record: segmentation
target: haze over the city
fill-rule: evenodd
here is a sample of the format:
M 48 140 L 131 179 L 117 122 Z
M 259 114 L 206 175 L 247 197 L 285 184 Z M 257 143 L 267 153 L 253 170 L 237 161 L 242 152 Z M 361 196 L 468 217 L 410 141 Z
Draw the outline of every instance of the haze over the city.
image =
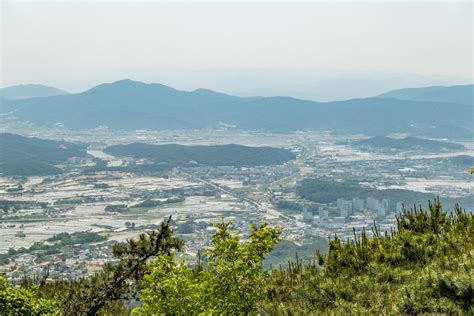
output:
M 0 315 L 320 315 L 422 315 L 474 315 L 474 177 L 473 1 L 430 0 L 262 2 L 166 2 L 159 0 L 0 0 L 1 15 L 0 98 Z
M 340 3 L 320 2 L 292 4 L 288 3 L 167 3 L 157 2 L 121 3 L 104 1 L 100 2 L 52 2 L 30 3 L 19 1 L 2 1 L 2 60 L 1 87 L 30 83 L 45 84 L 71 92 L 80 92 L 101 83 L 127 78 L 147 82 L 156 82 L 188 90 L 202 87 L 239 95 L 285 95 L 322 101 L 337 100 L 376 95 L 394 89 L 419 86 L 465 84 L 472 82 L 472 22 L 473 14 L 471 2 L 444 2 Z

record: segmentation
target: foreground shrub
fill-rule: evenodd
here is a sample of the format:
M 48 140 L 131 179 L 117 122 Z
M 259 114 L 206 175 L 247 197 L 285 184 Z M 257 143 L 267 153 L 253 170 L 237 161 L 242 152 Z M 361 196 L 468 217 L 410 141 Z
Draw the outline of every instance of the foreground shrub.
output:
M 327 255 L 318 254 L 314 264 L 305 266 L 300 262 L 292 263 L 287 270 L 274 270 L 268 281 L 266 301 L 262 305 L 262 311 L 272 312 L 293 311 L 331 311 L 339 313 L 402 314 L 438 313 L 459 314 L 474 314 L 474 294 L 473 290 L 474 260 L 474 218 L 472 214 L 466 214 L 458 205 L 451 214 L 444 212 L 438 199 L 434 204 L 429 204 L 428 209 L 404 210 L 397 218 L 397 229 L 389 234 L 380 234 L 375 226 L 373 238 L 368 238 L 364 231 L 360 236 L 354 236 L 354 240 L 344 242 L 337 238 L 329 240 L 329 251 Z
M 11 316 L 20 315 L 59 315 L 58 305 L 54 300 L 41 299 L 37 297 L 37 287 L 23 288 L 17 289 L 7 280 L 4 277 L 0 276 L 0 315 L 7 315 Z
M 208 263 L 204 264 L 200 263 L 193 267 L 188 267 L 182 262 L 177 262 L 172 255 L 162 256 L 152 264 L 150 274 L 144 277 L 142 295 L 143 307 L 136 310 L 137 313 L 148 314 L 192 314 L 202 312 L 206 314 L 220 314 L 224 313 L 243 314 L 249 314 L 257 311 L 257 303 L 263 300 L 265 296 L 265 284 L 268 274 L 262 269 L 262 262 L 266 254 L 270 252 L 280 235 L 280 230 L 264 224 L 260 226 L 251 226 L 251 231 L 248 240 L 242 242 L 231 223 L 223 223 L 216 225 L 218 229 L 212 239 L 212 247 L 207 252 Z

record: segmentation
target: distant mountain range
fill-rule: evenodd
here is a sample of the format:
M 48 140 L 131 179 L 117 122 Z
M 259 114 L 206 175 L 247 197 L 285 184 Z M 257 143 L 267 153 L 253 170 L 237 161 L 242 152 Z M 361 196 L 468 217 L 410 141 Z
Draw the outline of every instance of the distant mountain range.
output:
M 81 93 L 22 100 L 5 100 L 0 110 L 7 117 L 40 124 L 52 124 L 59 123 L 69 128 L 80 129 L 91 129 L 103 125 L 116 129 L 198 129 L 214 127 L 221 123 L 230 124 L 242 129 L 264 130 L 276 132 L 285 132 L 299 130 L 331 130 L 341 133 L 362 133 L 370 135 L 384 135 L 395 132 L 417 133 L 422 136 L 425 130 L 432 132 L 433 127 L 446 126 L 445 130 L 460 128 L 472 136 L 472 104 L 460 103 L 449 101 L 437 102 L 379 97 L 322 103 L 286 97 L 239 97 L 202 89 L 191 91 L 181 91 L 159 84 L 147 84 L 130 80 L 122 80 L 113 83 L 100 85 Z M 451 135 L 441 135 L 446 138 Z
M 383 137 L 379 136 L 363 140 L 354 142 L 354 145 L 365 147 L 385 149 L 413 150 L 435 151 L 452 150 L 462 150 L 467 149 L 462 145 L 458 144 L 444 141 L 438 141 L 426 139 L 422 139 L 414 137 L 398 138 Z
M 420 101 L 437 102 L 456 103 L 470 105 L 474 105 L 474 85 L 460 85 L 456 86 L 452 86 L 448 87 L 436 86 L 420 88 L 409 88 L 396 90 L 385 93 L 379 96 L 382 98 L 393 98 L 403 100 Z
M 378 76 L 353 76 L 347 75 L 343 76 L 328 77 L 314 80 L 309 80 L 308 82 L 296 85 L 283 86 L 264 89 L 265 88 L 257 88 L 245 90 L 236 94 L 245 96 L 252 95 L 257 95 L 274 96 L 283 95 L 303 99 L 308 99 L 321 102 L 339 101 L 357 98 L 365 98 L 381 94 L 385 92 L 402 88 L 440 85 L 444 86 L 446 82 L 451 82 L 448 80 L 429 80 L 429 78 L 411 78 L 414 80 L 404 80 L 409 78 Z M 454 79 L 453 82 L 459 82 L 459 80 Z
M 25 99 L 37 97 L 47 97 L 59 95 L 64 95 L 69 93 L 53 87 L 35 84 L 27 84 L 25 85 L 17 85 L 4 88 L 0 89 L 0 97 L 3 97 L 5 99 L 12 100 Z

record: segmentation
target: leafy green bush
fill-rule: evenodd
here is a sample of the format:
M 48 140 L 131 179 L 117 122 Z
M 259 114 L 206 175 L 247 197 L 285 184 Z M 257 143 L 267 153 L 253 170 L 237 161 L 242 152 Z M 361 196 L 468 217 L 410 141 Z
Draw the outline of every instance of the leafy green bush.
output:
M 171 218 L 161 223 L 157 230 L 139 235 L 137 240 L 129 240 L 125 243 L 116 244 L 113 249 L 113 253 L 118 262 L 114 264 L 106 264 L 102 270 L 89 278 L 83 278 L 76 280 L 59 280 L 51 283 L 45 282 L 39 288 L 41 297 L 52 298 L 60 303 L 61 312 L 65 315 L 122 315 L 127 313 L 128 309 L 123 303 L 135 297 L 137 291 L 135 286 L 139 283 L 147 269 L 148 260 L 168 254 L 173 250 L 181 250 L 184 242 L 175 238 L 170 224 Z
M 11 316 L 20 315 L 59 315 L 59 311 L 56 301 L 45 299 L 41 299 L 37 297 L 37 288 L 33 286 L 29 288 L 16 288 L 7 280 L 4 277 L 0 276 L 0 315 L 7 315 Z
M 225 314 L 230 312 L 236 314 L 248 314 L 257 311 L 257 303 L 264 299 L 267 273 L 262 269 L 262 262 L 264 258 L 271 250 L 279 238 L 280 230 L 264 224 L 258 227 L 252 226 L 248 241 L 241 241 L 239 235 L 235 232 L 231 223 L 216 224 L 218 230 L 212 238 L 212 247 L 207 251 L 208 259 L 207 265 L 200 263 L 193 267 L 188 267 L 182 262 L 177 262 L 172 255 L 161 256 L 152 264 L 151 271 L 144 279 L 142 293 L 143 306 L 135 311 L 140 314 L 189 314 L 202 312 L 206 314 Z

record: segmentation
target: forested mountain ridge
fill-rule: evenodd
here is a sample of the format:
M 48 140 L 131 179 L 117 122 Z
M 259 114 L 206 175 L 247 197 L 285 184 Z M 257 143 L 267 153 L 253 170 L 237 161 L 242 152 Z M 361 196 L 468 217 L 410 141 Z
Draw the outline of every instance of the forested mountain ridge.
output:
M 156 130 L 171 129 L 189 129 L 214 127 L 220 123 L 227 123 L 243 129 L 256 129 L 280 132 L 300 130 L 333 130 L 346 133 L 363 133 L 373 135 L 392 132 L 405 132 L 415 129 L 424 129 L 440 125 L 456 126 L 472 129 L 471 117 L 465 114 L 471 112 L 471 106 L 466 104 L 372 98 L 322 103 L 286 97 L 237 97 L 202 89 L 191 91 L 182 91 L 158 84 L 147 84 L 126 79 L 109 84 L 103 84 L 82 93 L 24 100 L 12 100 L 4 102 L 1 111 L 19 119 L 41 124 L 61 123 L 69 128 L 86 129 L 104 125 L 119 129 L 136 129 L 147 128 Z
M 201 164 L 219 166 L 251 166 L 281 164 L 294 159 L 296 156 L 288 150 L 270 147 L 252 147 L 233 144 L 225 145 L 210 145 L 188 146 L 176 144 L 156 145 L 136 143 L 125 145 L 118 145 L 107 147 L 104 151 L 111 155 L 120 156 L 131 156 L 137 158 L 146 158 L 151 159 L 158 163 L 163 162 L 177 164 L 189 164 L 190 161 Z
M 0 174 L 5 175 L 43 175 L 60 173 L 63 171 L 53 165 L 64 163 L 68 159 L 72 157 L 85 157 L 87 154 L 83 146 L 63 141 L 56 141 L 43 139 L 32 137 L 26 137 L 14 134 L 4 133 L 0 133 Z

